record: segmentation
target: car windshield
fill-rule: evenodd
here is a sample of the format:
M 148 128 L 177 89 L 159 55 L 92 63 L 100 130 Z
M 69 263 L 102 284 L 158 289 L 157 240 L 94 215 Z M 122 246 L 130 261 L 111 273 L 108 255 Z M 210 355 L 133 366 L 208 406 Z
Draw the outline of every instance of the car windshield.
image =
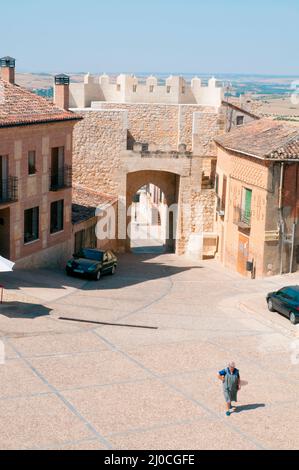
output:
M 289 299 L 298 300 L 299 302 L 299 292 L 293 289 L 288 288 L 284 288 L 278 292 L 278 295 L 280 295 L 284 297 Z
M 102 261 L 104 253 L 99 251 L 95 251 L 86 249 L 82 249 L 79 254 L 80 258 L 90 259 L 91 260 L 98 261 Z

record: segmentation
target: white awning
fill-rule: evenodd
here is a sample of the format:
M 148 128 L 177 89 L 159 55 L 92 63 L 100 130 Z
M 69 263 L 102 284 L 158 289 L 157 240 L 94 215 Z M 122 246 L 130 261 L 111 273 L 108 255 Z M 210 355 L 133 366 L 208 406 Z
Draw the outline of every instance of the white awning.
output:
M 12 271 L 15 264 L 15 263 L 12 262 L 0 256 L 0 272 L 10 272 Z

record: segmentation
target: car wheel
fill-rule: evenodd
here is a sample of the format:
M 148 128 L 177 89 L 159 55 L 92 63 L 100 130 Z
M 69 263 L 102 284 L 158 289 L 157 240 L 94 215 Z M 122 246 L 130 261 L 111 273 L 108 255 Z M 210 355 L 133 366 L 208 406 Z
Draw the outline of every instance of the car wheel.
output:
M 296 325 L 297 323 L 297 318 L 295 314 L 294 313 L 290 313 L 290 320 L 293 325 Z
M 270 298 L 268 301 L 268 308 L 270 312 L 275 312 L 275 311 L 272 300 Z
M 96 281 L 100 281 L 101 277 L 101 271 L 98 271 L 96 275 Z
M 115 275 L 116 271 L 116 266 L 114 265 L 111 271 L 111 275 Z

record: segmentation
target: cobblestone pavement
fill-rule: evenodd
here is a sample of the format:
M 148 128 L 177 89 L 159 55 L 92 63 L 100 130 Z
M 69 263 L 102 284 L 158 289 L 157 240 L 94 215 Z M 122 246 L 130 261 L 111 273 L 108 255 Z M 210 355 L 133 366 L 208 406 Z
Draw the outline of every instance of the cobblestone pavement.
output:
M 0 366 L 0 449 L 268 449 L 296 449 L 299 443 L 299 377 L 297 328 L 278 315 L 268 312 L 265 305 L 265 294 L 284 285 L 297 283 L 298 275 L 255 281 L 247 280 L 225 270 L 214 261 L 198 263 L 167 254 L 158 255 L 141 253 L 122 256 L 117 276 L 106 276 L 99 283 L 67 278 L 61 271 L 19 271 L 1 276 L 1 283 L 7 287 L 4 305 L 0 307 L 0 334 L 5 344 L 6 362 Z M 226 418 L 221 385 L 216 373 L 234 359 L 240 369 L 244 385 L 240 394 L 237 412 Z M 102 324 L 62 321 L 60 317 L 97 322 Z

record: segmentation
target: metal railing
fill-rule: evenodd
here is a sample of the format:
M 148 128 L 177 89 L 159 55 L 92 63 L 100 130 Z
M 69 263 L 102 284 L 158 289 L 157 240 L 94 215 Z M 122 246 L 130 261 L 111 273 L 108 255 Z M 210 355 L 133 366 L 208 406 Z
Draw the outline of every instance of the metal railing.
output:
M 234 210 L 234 221 L 237 225 L 250 228 L 251 226 L 251 222 L 252 214 L 251 210 L 244 209 L 239 207 L 235 207 Z
M 11 202 L 16 202 L 18 199 L 18 179 L 19 178 L 10 176 L 11 177 L 9 177 L 5 179 L 0 179 L 0 202 L 1 204 Z
M 53 171 L 54 170 L 50 169 L 50 191 L 57 191 L 61 189 L 70 188 L 72 187 L 72 167 L 70 166 L 64 166 L 57 171 L 57 170 Z

